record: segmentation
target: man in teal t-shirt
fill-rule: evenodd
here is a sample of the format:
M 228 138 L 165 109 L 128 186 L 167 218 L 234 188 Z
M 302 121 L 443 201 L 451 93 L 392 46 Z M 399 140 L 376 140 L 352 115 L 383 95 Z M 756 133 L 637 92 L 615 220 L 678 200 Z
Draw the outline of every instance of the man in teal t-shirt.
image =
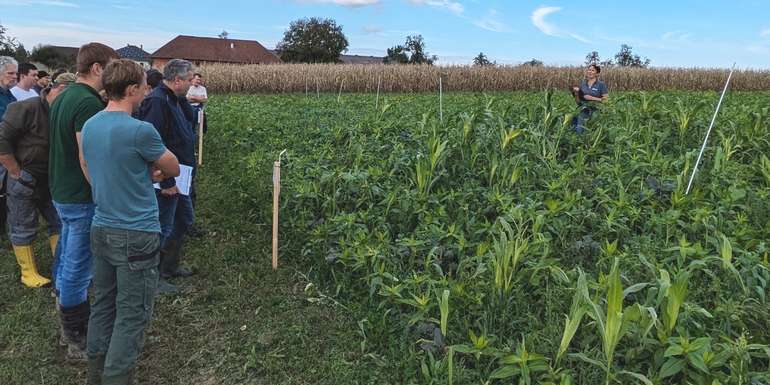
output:
M 153 186 L 153 178 L 159 180 L 179 175 L 179 165 L 177 159 L 163 144 L 161 137 L 152 125 L 132 118 L 130 114 L 142 101 L 147 86 L 144 72 L 140 65 L 124 58 L 108 64 L 103 73 L 103 84 L 109 102 L 105 110 L 96 114 L 85 123 L 82 132 L 82 153 L 85 163 L 86 177 L 90 182 L 95 208 L 91 231 L 91 245 L 94 262 L 94 300 L 88 325 L 87 346 L 89 384 L 133 384 L 136 361 L 142 350 L 145 330 L 151 318 L 159 271 L 160 228 L 157 203 Z

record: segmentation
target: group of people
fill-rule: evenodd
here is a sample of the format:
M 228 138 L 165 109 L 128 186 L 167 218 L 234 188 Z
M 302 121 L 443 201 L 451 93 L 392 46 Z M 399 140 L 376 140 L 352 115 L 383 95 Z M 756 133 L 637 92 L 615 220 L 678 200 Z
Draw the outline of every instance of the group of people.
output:
M 76 73 L 60 72 L 50 76 L 28 63 L 18 63 L 12 58 L 0 55 L 0 180 L 5 193 L 10 240 L 21 272 L 21 282 L 30 288 L 53 287 L 60 321 L 60 343 L 67 348 L 66 358 L 88 362 L 87 384 L 131 384 L 156 295 L 179 291 L 167 278 L 192 276 L 192 270 L 179 264 L 184 238 L 190 232 L 194 219 L 193 187 L 176 185 L 181 168 L 192 168 L 194 176 L 196 132 L 207 97 L 201 74 L 195 74 L 192 63 L 179 59 L 170 60 L 161 70 L 146 71 L 134 61 L 119 58 L 115 50 L 100 43 L 89 43 L 78 49 Z M 53 255 L 52 278 L 46 278 L 38 271 L 33 250 L 40 215 L 48 224 L 49 244 Z M 154 81 L 153 87 L 147 86 L 150 78 Z M 92 286 L 92 301 L 87 293 Z

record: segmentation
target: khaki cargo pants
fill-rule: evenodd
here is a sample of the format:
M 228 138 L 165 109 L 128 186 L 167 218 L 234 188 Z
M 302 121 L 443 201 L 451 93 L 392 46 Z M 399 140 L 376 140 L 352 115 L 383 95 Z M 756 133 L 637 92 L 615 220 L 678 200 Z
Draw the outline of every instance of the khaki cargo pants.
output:
M 144 344 L 144 332 L 151 319 L 155 293 L 159 276 L 159 265 L 160 233 L 126 230 L 96 226 L 91 228 L 91 245 L 94 261 L 94 301 L 91 308 L 87 338 L 87 351 L 89 359 L 104 359 L 103 378 L 105 382 L 112 378 L 120 378 L 133 371 Z

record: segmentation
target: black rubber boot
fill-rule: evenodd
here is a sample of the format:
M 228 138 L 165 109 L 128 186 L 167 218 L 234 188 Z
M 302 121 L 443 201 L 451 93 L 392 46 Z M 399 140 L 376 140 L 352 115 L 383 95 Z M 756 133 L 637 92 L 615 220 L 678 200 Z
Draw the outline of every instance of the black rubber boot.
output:
M 102 375 L 104 368 L 105 360 L 105 356 L 100 356 L 88 359 L 87 376 L 87 380 L 86 385 L 102 385 Z
M 172 239 L 166 239 L 164 246 L 160 252 L 161 256 L 160 273 L 162 278 L 187 277 L 193 275 L 192 270 L 188 268 L 179 266 L 179 263 L 183 241 Z
M 133 369 L 127 373 L 123 375 L 107 377 L 106 376 L 102 377 L 101 385 L 135 385 L 138 383 L 135 377 L 135 370 Z
M 87 301 L 78 305 L 68 308 L 60 307 L 59 310 L 63 337 L 63 341 L 67 347 L 66 359 L 73 361 L 84 361 L 87 359 L 86 352 L 86 340 L 89 316 L 90 316 L 90 305 Z
M 165 278 L 161 277 L 158 281 L 156 292 L 157 295 L 173 294 L 177 294 L 180 292 L 180 288 L 168 282 Z

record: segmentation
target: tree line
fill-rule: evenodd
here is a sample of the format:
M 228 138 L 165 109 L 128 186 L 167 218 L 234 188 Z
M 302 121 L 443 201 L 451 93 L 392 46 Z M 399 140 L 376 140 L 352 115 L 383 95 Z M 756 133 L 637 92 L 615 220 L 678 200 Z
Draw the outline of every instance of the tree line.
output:
M 343 27 L 334 20 L 313 17 L 301 19 L 291 22 L 282 39 L 277 45 L 276 51 L 281 60 L 288 63 L 340 63 L 342 55 L 348 51 L 349 42 L 343 31 Z M 0 55 L 11 56 L 21 62 L 30 61 L 42 63 L 51 68 L 60 68 L 71 69 L 74 65 L 74 58 L 67 56 L 53 47 L 41 45 L 37 46 L 30 52 L 15 38 L 8 36 L 4 27 L 0 24 Z M 403 44 L 398 44 L 386 49 L 386 54 L 382 59 L 384 64 L 421 64 L 432 65 L 438 60 L 438 56 L 427 52 L 427 44 L 422 35 L 407 35 Z M 620 50 L 613 58 L 602 60 L 597 50 L 586 54 L 585 65 L 598 64 L 604 66 L 635 67 L 644 68 L 650 66 L 650 59 L 641 57 L 633 52 L 629 45 L 623 44 Z M 473 66 L 494 66 L 498 64 L 482 52 L 473 59 Z M 521 64 L 528 66 L 543 66 L 543 62 L 534 58 Z M 228 39 L 227 31 L 218 36 L 223 39 Z

